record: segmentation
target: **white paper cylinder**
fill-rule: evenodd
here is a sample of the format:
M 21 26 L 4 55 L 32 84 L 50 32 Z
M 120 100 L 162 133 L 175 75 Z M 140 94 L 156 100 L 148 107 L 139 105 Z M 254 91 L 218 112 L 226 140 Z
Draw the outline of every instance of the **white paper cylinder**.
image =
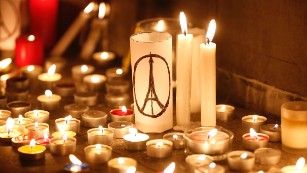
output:
M 201 119 L 201 126 L 215 126 L 216 124 L 216 44 L 212 42 L 209 42 L 209 44 L 204 44 L 203 42 L 200 46 L 201 52 L 200 50 L 201 66 Z
M 131 55 L 132 74 L 133 86 L 135 119 L 136 128 L 144 132 L 155 132 L 159 133 L 167 130 L 173 128 L 173 119 L 172 90 L 171 86 L 172 76 L 172 39 L 171 34 L 159 32 L 146 32 L 142 33 L 138 33 L 130 37 Z

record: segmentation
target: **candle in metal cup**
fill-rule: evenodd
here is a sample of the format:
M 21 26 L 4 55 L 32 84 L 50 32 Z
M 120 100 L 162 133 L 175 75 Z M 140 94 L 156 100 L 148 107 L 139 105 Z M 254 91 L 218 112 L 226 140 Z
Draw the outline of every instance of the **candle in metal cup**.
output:
M 264 124 L 266 122 L 267 118 L 263 116 L 255 115 L 247 115 L 249 116 L 244 116 L 242 119 L 242 129 L 243 133 L 248 133 L 250 128 L 253 128 L 256 132 L 260 132 L 260 126 Z
M 167 140 L 159 139 L 154 139 L 156 140 L 151 140 L 147 142 L 146 141 L 146 146 L 147 156 L 155 158 L 165 158 L 171 156 L 172 152 L 173 144 L 171 141 Z
M 26 125 L 31 124 L 35 122 L 34 120 L 29 118 L 25 118 L 21 115 L 20 114 L 18 118 L 14 118 L 14 123 L 15 121 L 14 128 L 15 128 L 23 134 L 27 133 L 26 132 Z
M 0 110 L 0 120 L 7 120 L 10 116 L 11 118 L 11 112 L 8 110 Z
M 3 143 L 11 143 L 11 139 L 17 136 L 21 135 L 21 132 L 15 129 L 14 128 L 14 119 L 10 118 L 9 117 L 6 121 L 5 129 L 1 129 L 4 130 L 0 132 L 0 142 Z
M 110 159 L 112 155 L 112 147 L 111 147 L 107 145 L 99 144 L 95 144 L 97 145 L 90 145 L 84 148 L 86 160 L 90 163 L 97 164 L 101 164 L 105 163 L 110 160 Z
M 281 173 L 303 173 L 307 172 L 307 166 L 305 164 L 305 159 L 302 157 L 301 157 L 297 160 L 296 165 L 294 165 L 286 166 L 281 169 Z
M 70 105 L 65 105 L 64 108 L 65 111 L 74 118 L 76 118 L 80 119 L 83 113 L 89 110 L 89 106 L 81 104 L 68 104 Z
M 112 145 L 113 141 L 113 134 L 114 134 L 112 130 L 105 128 L 104 128 L 101 126 L 97 127 L 99 128 L 93 128 L 88 130 L 87 133 L 88 140 L 88 144 L 92 145 L 93 144 L 99 144 Z
M 131 158 L 123 157 L 118 157 L 120 158 L 115 158 L 108 161 L 108 172 L 112 173 L 116 173 L 129 172 L 129 171 L 134 172 L 136 171 L 137 163 L 137 161 Z
M 55 123 L 57 131 L 72 131 L 76 133 L 79 133 L 80 129 L 80 120 L 79 120 L 75 118 L 71 118 L 73 117 L 69 115 L 64 118 L 59 118 L 55 120 Z
M 27 65 L 29 66 L 25 66 L 21 68 L 21 73 L 23 74 L 31 80 L 37 80 L 38 75 L 42 73 L 42 67 L 37 65 Z
M 233 151 L 229 153 L 228 152 L 227 161 L 230 169 L 236 171 L 249 171 L 253 169 L 255 162 L 255 157 L 254 153 L 246 151 Z
M 31 104 L 29 102 L 21 101 L 14 101 L 7 104 L 8 109 L 11 111 L 11 116 L 16 118 L 17 117 L 20 115 L 24 115 L 26 112 L 30 111 L 31 107 Z
M 265 124 L 260 126 L 260 133 L 261 133 L 265 134 L 269 136 L 269 141 L 274 142 L 279 142 L 281 139 L 281 126 L 277 124 Z
M 33 120 L 34 122 L 43 123 L 48 123 L 49 121 L 49 113 L 48 111 L 40 110 L 32 110 L 34 111 L 29 111 L 24 114 L 25 118 L 29 118 Z
M 134 122 L 134 111 L 130 109 L 127 109 L 126 106 L 123 106 L 119 109 L 112 109 L 110 112 L 111 118 L 113 122 L 118 121 L 125 121 Z
M 173 132 L 174 133 L 169 133 L 164 135 L 163 138 L 163 139 L 170 140 L 173 144 L 173 149 L 183 149 L 185 146 L 184 140 L 183 133 Z
M 81 65 L 73 66 L 71 72 L 72 70 L 72 79 L 76 82 L 83 82 L 83 77 L 90 74 L 94 72 L 95 69 L 94 66 L 88 65 L 82 64 L 84 65 Z
M 83 78 L 83 82 L 85 83 L 90 91 L 99 91 L 102 87 L 106 80 L 106 77 L 104 75 L 96 74 L 90 74 L 92 75 L 87 75 Z
M 55 91 L 55 93 L 56 93 L 62 97 L 72 97 L 74 94 L 76 90 L 76 87 L 74 83 L 70 81 L 64 81 L 60 82 L 55 83 L 54 87 Z
M 97 127 L 101 125 L 101 126 L 105 126 L 107 121 L 107 114 L 104 112 L 97 110 L 87 110 L 81 117 L 81 121 L 83 126 L 88 127 Z
M 123 136 L 129 133 L 129 129 L 133 127 L 133 123 L 125 121 L 115 121 L 117 122 L 112 122 L 108 124 L 108 128 L 112 130 L 113 130 L 114 134 L 113 137 L 116 138 L 123 138 Z
M 14 76 L 16 77 L 9 78 L 6 82 L 6 87 L 12 89 L 12 88 L 15 89 L 27 89 L 29 86 L 29 79 L 27 77 L 23 76 Z
M 103 51 L 101 52 L 96 52 L 93 54 L 93 58 L 97 63 L 99 65 L 104 65 L 109 63 L 110 62 L 115 59 L 115 54 L 112 52 L 107 51 Z
M 257 163 L 264 165 L 275 165 L 279 163 L 281 156 L 281 151 L 277 149 L 269 148 L 259 148 L 254 151 L 256 164 Z
M 115 108 L 120 106 L 125 105 L 127 104 L 130 98 L 129 94 L 115 94 L 107 93 L 105 96 L 105 100 L 108 106 L 111 107 Z
M 38 123 L 37 122 L 30 124 L 26 125 L 26 129 L 27 133 L 29 139 L 43 138 L 44 136 L 44 134 L 49 134 L 49 125 L 46 123 Z
M 98 94 L 95 92 L 78 92 L 74 94 L 74 100 L 76 104 L 82 104 L 90 106 L 92 106 L 96 105 L 98 97 Z
M 45 156 L 45 152 L 46 148 L 44 146 L 38 145 L 35 144 L 35 139 L 32 139 L 29 145 L 22 146 L 18 148 L 19 155 L 20 159 L 29 160 L 39 160 L 44 158 Z
M 245 134 L 242 136 L 243 144 L 243 148 L 247 150 L 251 150 L 253 151 L 259 148 L 266 148 L 268 146 L 269 136 L 261 133 L 256 133 L 256 132 L 252 127 L 250 130 L 250 133 Z
M 217 121 L 223 122 L 227 122 L 233 120 L 234 114 L 234 112 L 235 108 L 233 106 L 222 104 L 218 105 L 216 105 L 216 115 Z
M 196 172 L 194 171 L 200 167 L 202 167 L 208 165 L 212 162 L 214 161 L 212 157 L 207 155 L 201 154 L 194 154 L 190 155 L 185 158 L 185 162 L 187 163 L 188 168 L 190 172 Z
M 126 73 L 124 73 L 123 69 L 119 68 L 111 68 L 106 70 L 106 75 L 108 82 L 119 80 L 123 79 L 125 77 Z
M 62 78 L 62 75 L 58 73 L 56 73 L 56 65 L 54 64 L 50 66 L 47 72 L 48 73 L 43 73 L 38 75 L 38 80 L 40 81 L 42 88 L 47 89 L 51 89 L 54 83 L 58 81 Z
M 37 99 L 41 104 L 42 108 L 45 110 L 55 110 L 59 108 L 60 106 L 61 96 L 57 95 L 58 94 L 53 94 L 51 90 L 46 90 L 44 95 L 41 95 L 37 97 Z
M 128 150 L 132 150 L 136 151 L 141 150 L 145 150 L 146 148 L 146 142 L 148 141 L 149 137 L 147 134 L 139 133 L 138 134 L 137 129 L 133 128 L 129 128 L 129 131 L 130 133 L 123 136 L 124 142 L 124 148 Z
M 67 137 L 65 134 L 63 137 L 59 137 L 53 138 L 50 140 L 50 146 L 49 144 L 50 150 L 50 152 L 55 155 L 59 155 L 64 156 L 75 152 L 76 150 L 76 142 L 77 142 L 76 138 L 72 137 Z
M 119 81 L 115 81 L 107 82 L 106 85 L 106 89 L 107 93 L 118 94 L 128 93 L 130 88 L 130 82 L 126 80 L 117 80 Z

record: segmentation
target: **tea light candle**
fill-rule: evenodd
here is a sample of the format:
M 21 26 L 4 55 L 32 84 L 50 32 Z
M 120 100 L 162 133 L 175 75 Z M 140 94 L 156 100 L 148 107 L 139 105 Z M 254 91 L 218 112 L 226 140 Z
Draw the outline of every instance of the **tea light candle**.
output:
M 14 137 L 21 135 L 21 132 L 18 131 L 13 129 L 14 125 L 14 120 L 12 118 L 8 118 L 6 121 L 6 128 L 5 132 L 0 132 L 0 142 L 3 143 L 11 143 L 11 139 Z
M 56 68 L 55 72 L 59 72 L 58 73 L 62 72 L 65 67 L 67 63 L 67 60 L 62 57 L 58 56 L 51 56 L 50 58 L 46 59 L 44 66 L 44 69 L 49 69 L 54 63 L 56 67 Z
M 296 165 L 292 165 L 283 167 L 281 170 L 282 173 L 306 173 L 307 171 L 307 166 L 305 164 L 305 159 L 302 157 L 298 159 L 296 163 Z
M 128 103 L 130 96 L 127 94 L 115 94 L 107 93 L 105 96 L 105 100 L 108 106 L 113 107 L 118 107 L 124 105 L 126 105 Z
M 87 110 L 82 116 L 82 117 L 81 121 L 83 126 L 88 127 L 92 127 L 105 126 L 107 121 L 107 114 L 104 112 L 96 110 Z
M 55 123 L 57 131 L 72 131 L 76 133 L 79 133 L 80 129 L 80 120 L 79 120 L 75 118 L 71 118 L 73 117 L 69 115 L 64 118 L 59 118 L 55 120 Z
M 99 144 L 95 144 L 97 145 L 90 145 L 84 148 L 86 160 L 90 163 L 95 164 L 101 164 L 105 163 L 110 160 L 110 159 L 112 155 L 112 147 L 111 147 L 107 145 Z
M 55 72 L 56 70 L 56 65 L 54 64 L 50 66 L 47 73 L 43 73 L 38 75 L 38 79 L 43 87 L 43 88 L 47 89 L 51 89 L 53 84 L 54 83 L 58 81 L 62 78 L 62 75 L 60 74 Z
M 12 60 L 13 62 L 12 58 L 6 58 L 2 60 L 0 60 L 0 74 L 8 73 L 12 68 Z
M 265 134 L 269 136 L 269 141 L 274 142 L 279 142 L 281 139 L 281 126 L 280 126 L 277 124 L 264 124 L 266 125 L 261 125 L 260 128 L 260 133 L 261 133 Z
M 128 93 L 130 88 L 130 82 L 126 80 L 119 80 L 117 81 L 107 82 L 106 85 L 106 89 L 107 93 L 117 94 L 121 94 Z
M 35 139 L 32 139 L 29 145 L 22 146 L 18 148 L 19 155 L 20 159 L 29 160 L 39 160 L 44 158 L 45 156 L 45 152 L 46 148 L 43 146 L 39 145 L 35 145 Z
M 281 156 L 281 151 L 277 149 L 269 148 L 259 148 L 254 151 L 256 162 L 257 163 L 265 165 L 274 165 L 279 163 Z
M 72 131 L 60 131 L 52 133 L 52 137 L 55 138 L 60 138 L 58 137 L 62 138 L 65 134 L 67 137 L 75 137 L 76 135 L 76 133 Z
M 185 143 L 187 152 L 193 154 L 204 154 L 212 156 L 215 160 L 220 160 L 225 159 L 227 154 L 231 149 L 233 137 L 234 136 L 232 132 L 221 127 L 215 126 L 217 127 L 213 127 L 209 126 L 211 127 L 200 127 L 188 130 L 184 133 Z
M 37 138 L 36 140 L 36 144 L 38 144 L 47 147 L 45 148 L 49 148 L 50 140 L 49 134 L 48 133 L 44 133 L 44 137 L 42 138 Z
M 63 82 L 58 82 L 54 85 L 55 93 L 59 94 L 62 97 L 72 97 L 74 95 L 76 88 L 74 83 L 69 81 L 61 81 Z
M 164 139 L 171 141 L 173 144 L 173 149 L 183 149 L 185 146 L 184 140 L 183 133 L 173 132 L 175 133 L 169 133 L 164 135 L 163 138 Z
M 147 156 L 157 158 L 165 158 L 171 156 L 172 152 L 173 144 L 171 141 L 167 140 L 159 139 L 154 139 L 156 140 L 151 140 L 147 142 L 146 143 Z
M 69 158 L 72 163 L 70 164 L 65 165 L 64 169 L 66 173 L 67 172 L 75 173 L 80 172 L 87 172 L 89 171 L 89 167 L 88 164 L 84 163 L 81 162 L 77 157 L 72 154 L 71 155 L 70 153 Z
M 185 158 L 185 162 L 187 163 L 188 169 L 191 172 L 196 172 L 194 171 L 198 169 L 198 168 L 203 167 L 210 164 L 212 161 L 213 163 L 213 158 L 207 155 L 201 154 L 192 154 L 194 155 L 190 155 Z
M 91 75 L 87 75 L 83 78 L 83 82 L 87 85 L 89 90 L 92 91 L 99 91 L 104 83 L 105 83 L 106 79 L 107 78 L 103 75 L 97 74 L 93 74 Z
M 59 108 L 60 106 L 61 96 L 54 94 L 53 94 L 51 90 L 46 90 L 44 95 L 41 95 L 37 97 L 37 99 L 41 104 L 43 109 L 48 110 L 55 110 Z
M 0 110 L 0 120 L 7 120 L 10 116 L 11 118 L 11 112 L 7 110 Z
M 114 134 L 113 137 L 116 138 L 123 138 L 123 136 L 129 133 L 129 128 L 133 127 L 133 123 L 125 121 L 115 121 L 117 122 L 112 122 L 108 124 L 108 128 L 112 130 L 113 130 Z
M 83 80 L 84 76 L 88 75 L 94 72 L 95 69 L 94 66 L 88 65 L 82 64 L 84 65 L 81 65 L 73 66 L 71 71 L 72 73 L 72 78 L 74 81 L 78 83 L 83 82 Z
M 129 172 L 129 170 L 133 170 L 135 171 L 137 166 L 137 161 L 131 158 L 123 157 L 118 157 L 120 158 L 115 158 L 108 161 L 108 172 L 113 173 L 118 173 Z
M 7 88 L 7 97 L 8 101 L 27 101 L 29 97 L 29 90 L 27 89 L 18 89 L 10 88 L 12 89 Z
M 107 51 L 103 51 L 101 52 L 96 52 L 93 54 L 93 58 L 97 63 L 99 65 L 105 65 L 109 63 L 115 59 L 115 53 Z
M 34 120 L 29 118 L 25 118 L 21 115 L 20 114 L 18 118 L 14 118 L 14 128 L 18 129 L 18 131 L 19 131 L 23 134 L 25 134 L 26 130 L 26 128 L 25 130 L 26 125 L 31 124 L 35 122 Z
M 231 170 L 243 172 L 244 171 L 249 171 L 253 169 L 255 162 L 255 157 L 254 153 L 246 151 L 242 151 L 238 150 L 239 151 L 233 151 L 228 153 L 227 160 L 229 167 Z
M 18 117 L 18 115 L 22 115 L 29 111 L 30 111 L 31 107 L 31 104 L 29 102 L 21 101 L 14 101 L 7 104 L 8 109 L 11 111 L 11 116 L 14 117 Z
M 76 150 L 76 138 L 72 137 L 67 137 L 65 134 L 63 137 L 59 137 L 53 138 L 50 140 L 49 148 L 50 146 L 50 152 L 55 155 L 57 155 L 64 156 L 75 152 Z
M 81 118 L 82 114 L 89 110 L 89 107 L 87 105 L 79 104 L 68 104 L 70 105 L 65 105 L 64 108 L 65 111 L 74 118 L 79 118 L 77 119 Z
M 93 128 L 88 130 L 87 133 L 88 140 L 88 144 L 92 145 L 93 144 L 99 144 L 112 145 L 113 141 L 113 134 L 114 134 L 112 130 L 105 128 L 104 128 L 101 126 L 98 127 L 100 128 Z
M 218 105 L 216 105 L 216 115 L 217 121 L 222 122 L 227 122 L 233 120 L 233 117 L 235 108 L 233 106 L 222 104 Z
M 252 127 L 250 130 L 250 133 L 245 134 L 242 136 L 243 142 L 243 148 L 247 150 L 252 150 L 252 151 L 259 148 L 266 148 L 268 144 L 269 138 L 269 136 L 261 133 L 256 133 L 254 129 Z
M 20 69 L 22 74 L 29 78 L 31 80 L 36 80 L 39 74 L 41 74 L 43 69 L 42 68 L 41 66 L 35 65 L 27 65 L 29 66 L 25 66 Z
M 29 79 L 27 77 L 23 76 L 17 76 L 9 78 L 6 82 L 6 85 L 7 89 L 22 89 L 20 90 L 27 89 L 29 86 Z
M 263 116 L 255 115 L 247 115 L 249 116 L 244 116 L 242 119 L 242 129 L 243 133 L 248 133 L 250 128 L 252 128 L 257 132 L 261 131 L 260 130 L 260 126 L 264 124 L 266 122 L 267 118 Z
M 208 165 L 203 167 L 200 167 L 197 171 L 209 173 L 225 173 L 226 171 L 224 167 L 220 165 L 215 164 L 217 163 L 212 162 Z
M 27 134 L 29 138 L 30 139 L 35 138 L 33 139 L 39 138 L 43 138 L 44 136 L 44 134 L 49 134 L 49 125 L 45 123 L 38 123 L 37 122 L 30 124 L 26 125 Z
M 130 133 L 123 136 L 124 142 L 124 148 L 128 150 L 132 150 L 136 151 L 141 150 L 145 150 L 146 148 L 146 142 L 148 141 L 149 137 L 147 134 L 139 133 L 138 134 L 137 129 L 133 128 L 129 128 L 129 131 Z
M 96 92 L 78 92 L 74 94 L 74 99 L 76 104 L 83 104 L 85 105 L 92 106 L 96 105 L 97 101 L 98 95 Z
M 113 122 L 118 121 L 125 121 L 134 122 L 134 111 L 130 109 L 127 109 L 126 106 L 122 106 L 121 109 L 112 109 L 110 112 L 111 118 Z
M 28 145 L 30 141 L 28 138 L 28 136 L 24 135 L 21 135 L 17 136 L 13 138 L 12 139 L 12 143 L 11 143 L 13 148 L 18 148 L 25 145 Z
M 32 111 L 27 112 L 23 115 L 27 118 L 28 118 L 32 119 L 34 122 L 43 123 L 48 123 L 49 121 L 49 113 L 48 111 L 40 110 L 34 110 Z
M 123 69 L 119 68 L 110 68 L 106 70 L 106 75 L 108 83 L 109 82 L 123 79 L 124 78 L 126 74 L 124 73 Z

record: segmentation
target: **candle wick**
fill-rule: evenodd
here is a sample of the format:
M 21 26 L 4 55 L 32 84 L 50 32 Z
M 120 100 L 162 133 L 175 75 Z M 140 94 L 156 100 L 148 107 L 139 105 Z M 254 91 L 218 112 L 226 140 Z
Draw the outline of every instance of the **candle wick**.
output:
M 185 37 L 187 34 L 187 32 L 186 31 L 183 32 L 184 34 Z
M 209 44 L 210 43 L 210 39 L 208 38 L 206 38 L 206 43 L 204 44 Z

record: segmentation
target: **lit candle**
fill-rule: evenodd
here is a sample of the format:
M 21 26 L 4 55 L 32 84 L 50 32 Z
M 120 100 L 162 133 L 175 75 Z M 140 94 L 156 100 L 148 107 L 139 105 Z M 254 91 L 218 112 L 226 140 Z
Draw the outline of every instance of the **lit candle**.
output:
M 61 96 L 57 95 L 58 94 L 53 94 L 51 90 L 46 90 L 44 95 L 41 95 L 37 97 L 37 99 L 41 104 L 42 108 L 46 110 L 52 110 L 50 111 L 58 109 L 60 106 Z M 48 119 L 49 121 L 49 118 Z
M 7 120 L 10 116 L 11 118 L 11 112 L 7 110 L 0 110 L 0 120 Z
M 306 173 L 307 171 L 307 166 L 305 164 L 305 159 L 302 157 L 298 159 L 296 163 L 296 165 L 286 166 L 281 169 L 281 172 L 284 173 Z
M 64 108 L 65 111 L 74 118 L 80 119 L 83 113 L 84 113 L 89 110 L 89 106 L 82 104 L 67 104 L 69 105 L 65 105 Z
M 92 106 L 96 105 L 98 97 L 98 93 L 89 91 L 85 92 L 78 92 L 74 94 L 74 100 L 76 104 L 91 106 Z
M 52 50 L 50 54 L 53 56 L 58 56 L 62 55 L 70 44 L 81 29 L 91 17 L 92 16 L 92 12 L 95 11 L 96 3 L 92 2 L 91 1 L 79 15 L 66 31 L 58 42 Z
M 109 63 L 110 62 L 115 59 L 116 55 L 115 57 L 115 53 L 107 51 L 103 51 L 101 52 L 97 52 L 93 54 L 93 59 L 96 60 L 94 61 L 98 63 L 98 65 L 105 65 Z
M 275 165 L 279 163 L 281 156 L 281 151 L 277 149 L 269 148 L 259 148 L 254 151 L 256 162 L 257 163 L 264 165 Z
M 68 137 L 75 137 L 76 135 L 76 133 L 72 131 L 65 131 L 61 129 L 59 129 L 61 130 L 53 133 L 52 132 L 52 137 L 55 138 L 61 138 L 65 135 Z
M 111 107 L 120 107 L 118 106 L 126 105 L 128 102 L 130 98 L 129 94 L 125 93 L 123 94 L 119 94 L 107 93 L 105 96 L 105 100 L 108 106 Z
M 50 140 L 49 134 L 45 132 L 44 135 L 44 137 L 42 138 L 37 138 L 36 141 L 37 144 L 45 146 L 47 148 L 49 148 Z
M 261 133 L 265 134 L 269 136 L 269 141 L 273 142 L 277 142 L 281 140 L 281 126 L 277 124 L 265 124 L 260 126 L 260 133 Z
M 35 138 L 33 139 L 39 138 L 43 138 L 45 133 L 48 134 L 49 134 L 49 125 L 45 123 L 38 123 L 37 122 L 30 124 L 26 125 L 26 129 L 28 134 L 27 134 L 29 138 L 30 139 Z
M 203 167 L 200 167 L 197 171 L 209 173 L 225 173 L 226 171 L 226 170 L 223 166 L 219 165 L 215 164 L 217 163 L 212 162 L 208 165 Z
M 180 23 L 182 30 L 182 34 L 177 35 L 176 60 L 177 65 L 176 68 L 176 75 L 177 79 L 176 86 L 177 86 L 176 91 L 176 119 L 177 125 L 182 126 L 188 126 L 190 122 L 190 108 L 191 86 L 191 72 L 192 50 L 192 43 L 193 35 L 187 33 L 187 23 L 186 18 L 183 12 L 180 12 Z
M 19 131 L 23 134 L 25 134 L 26 130 L 26 125 L 31 124 L 35 122 L 34 120 L 29 118 L 25 118 L 21 115 L 20 114 L 18 118 L 14 118 L 14 128 L 18 129 L 18 131 Z
M 202 154 L 194 154 L 187 156 L 185 160 L 186 164 L 187 162 L 188 168 L 190 171 L 191 172 L 195 172 L 198 168 L 203 167 L 210 164 L 212 161 L 213 163 L 213 158 L 210 156 Z
M 108 161 L 108 172 L 113 173 L 124 173 L 122 172 L 131 173 L 135 173 L 137 165 L 137 161 L 131 158 L 123 157 L 118 157 L 120 158 L 115 158 Z
M 101 164 L 105 163 L 110 160 L 110 159 L 112 155 L 112 147 L 111 147 L 107 145 L 99 144 L 95 144 L 97 145 L 90 145 L 84 148 L 86 160 L 90 163 L 97 164 Z
M 125 121 L 115 121 L 117 122 L 112 122 L 108 124 L 108 128 L 112 130 L 113 130 L 114 134 L 113 137 L 116 138 L 123 138 L 123 136 L 129 133 L 129 128 L 133 127 L 133 123 Z
M 6 129 L 3 133 L 3 131 L 0 132 L 0 142 L 3 143 L 11 143 L 11 139 L 14 137 L 21 135 L 21 132 L 13 129 L 14 125 L 14 119 L 10 118 L 9 117 L 6 121 Z
M 183 149 L 185 146 L 184 140 L 183 133 L 179 133 L 173 132 L 175 133 L 169 133 L 164 135 L 163 138 L 163 139 L 170 140 L 173 144 L 173 149 Z
M 106 85 L 106 89 L 107 93 L 118 94 L 122 94 L 131 92 L 130 91 L 130 81 L 126 80 L 116 80 L 118 81 L 107 82 Z
M 80 129 L 80 120 L 76 119 L 77 118 L 72 118 L 72 116 L 70 115 L 63 118 L 59 118 L 55 120 L 55 123 L 57 131 L 72 131 L 76 133 L 79 133 Z
M 108 83 L 109 82 L 118 80 L 122 80 L 125 77 L 126 73 L 124 73 L 123 69 L 118 67 L 114 68 L 111 68 L 107 69 L 105 74 L 107 78 Z
M 245 134 L 242 136 L 243 142 L 243 148 L 247 150 L 252 150 L 252 151 L 259 148 L 263 148 L 267 147 L 269 139 L 269 136 L 261 133 L 256 133 L 256 131 L 252 128 L 250 128 L 250 133 Z
M 16 66 L 20 67 L 28 65 L 40 65 L 43 63 L 44 51 L 42 40 L 40 38 L 33 35 L 23 35 L 16 39 L 15 58 L 14 58 Z
M 77 157 L 72 154 L 71 155 L 70 153 L 69 158 L 72 163 L 70 164 L 65 165 L 64 170 L 67 172 L 77 173 L 78 172 L 87 172 L 89 171 L 89 167 L 88 164 L 84 163 L 81 162 Z
M 255 157 L 254 153 L 246 151 L 231 151 L 233 152 L 229 152 L 227 156 L 227 161 L 230 169 L 236 171 L 244 172 L 245 171 L 249 171 L 253 169 L 255 162 Z
M 0 74 L 6 73 L 10 71 L 11 70 L 12 62 L 12 58 L 6 58 L 0 61 Z
M 200 44 L 201 70 L 201 125 L 204 126 L 215 126 L 216 124 L 216 44 L 212 42 L 215 33 L 216 25 L 215 20 L 211 20 L 209 24 L 208 30 L 206 35 L 207 41 L 207 43 L 204 43 Z
M 83 64 L 84 65 L 79 65 L 73 66 L 71 70 L 72 74 L 72 79 L 76 82 L 83 82 L 83 77 L 90 74 L 94 72 L 95 68 L 94 66 Z
M 99 128 L 93 128 L 88 130 L 87 132 L 88 144 L 92 145 L 93 144 L 99 144 L 112 145 L 113 141 L 113 134 L 114 134 L 112 130 L 105 128 L 104 128 L 101 126 L 97 127 Z
M 64 156 L 75 152 L 76 150 L 76 142 L 77 142 L 76 138 L 72 137 L 68 137 L 65 135 L 62 137 L 56 137 L 51 139 L 50 142 L 49 146 L 50 148 L 50 152 L 55 155 L 59 155 Z
M 262 125 L 266 122 L 267 118 L 263 116 L 255 115 L 250 115 L 242 117 L 242 129 L 243 133 L 245 133 L 249 132 L 249 129 L 252 128 L 257 132 L 260 132 L 260 126 Z
M 25 66 L 20 69 L 21 73 L 25 76 L 30 79 L 30 85 L 33 89 L 36 86 L 38 86 L 36 80 L 37 82 L 38 75 L 42 73 L 42 69 L 43 70 L 41 66 L 35 65 L 27 65 L 29 66 Z
M 111 118 L 113 122 L 118 121 L 125 121 L 134 122 L 134 111 L 130 109 L 127 109 L 126 106 L 122 106 L 121 109 L 112 109 L 110 112 Z
M 222 122 L 227 122 L 232 120 L 234 116 L 234 112 L 235 108 L 233 106 L 222 104 L 218 105 L 216 105 L 216 117 L 217 121 Z
M 18 117 L 18 115 L 22 115 L 29 111 L 30 111 L 31 107 L 31 104 L 29 102 L 21 101 L 12 101 L 14 102 L 9 102 L 7 105 L 8 108 L 11 112 L 11 116 L 14 117 Z
M 23 115 L 27 118 L 28 118 L 32 119 L 34 122 L 43 123 L 48 123 L 49 121 L 49 113 L 48 111 L 40 110 L 34 110 L 32 111 L 27 112 Z
M 83 126 L 88 127 L 98 127 L 99 125 L 104 126 L 106 125 L 107 119 L 107 114 L 104 112 L 97 110 L 89 110 L 85 112 L 84 112 L 82 116 L 81 117 L 81 121 Z
M 45 152 L 46 148 L 43 146 L 39 145 L 35 145 L 35 139 L 32 139 L 29 145 L 22 146 L 18 148 L 19 155 L 20 159 L 29 160 L 39 160 L 45 158 Z
M 105 83 L 106 79 L 107 78 L 103 75 L 97 74 L 91 74 L 93 75 L 88 75 L 83 78 L 83 81 L 87 86 L 90 91 L 99 91 L 104 83 Z
M 54 84 L 56 85 L 54 85 L 55 93 L 56 93 L 62 97 L 72 97 L 74 95 L 76 88 L 75 84 L 71 81 L 60 81 Z
M 136 150 L 134 151 L 141 150 L 145 150 L 146 148 L 146 143 L 149 138 L 150 137 L 146 134 L 140 133 L 137 132 L 137 129 L 133 128 L 130 128 L 129 131 L 130 133 L 123 136 L 124 142 L 124 148 L 128 150 Z
M 163 172 L 164 173 L 173 173 L 175 169 L 176 165 L 175 166 L 175 162 L 173 162 L 165 168 Z
M 165 158 L 171 156 L 172 152 L 173 144 L 171 141 L 167 140 L 159 139 L 154 139 L 156 140 L 151 140 L 147 142 L 146 141 L 146 146 L 147 156 L 155 158 Z
M 58 81 L 62 78 L 62 75 L 58 73 L 54 72 L 56 71 L 56 65 L 54 64 L 50 66 L 47 73 L 43 73 L 38 75 L 38 79 L 43 87 L 46 89 L 50 89 L 52 88 L 54 83 Z

